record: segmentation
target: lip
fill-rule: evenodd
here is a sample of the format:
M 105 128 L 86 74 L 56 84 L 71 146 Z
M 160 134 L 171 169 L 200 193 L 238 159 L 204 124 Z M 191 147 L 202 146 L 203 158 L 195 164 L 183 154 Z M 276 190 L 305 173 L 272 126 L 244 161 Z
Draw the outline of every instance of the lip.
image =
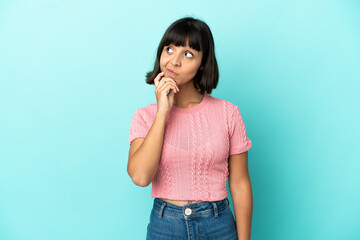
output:
M 177 76 L 179 74 L 173 71 L 174 70 L 167 69 L 168 73 L 173 76 Z

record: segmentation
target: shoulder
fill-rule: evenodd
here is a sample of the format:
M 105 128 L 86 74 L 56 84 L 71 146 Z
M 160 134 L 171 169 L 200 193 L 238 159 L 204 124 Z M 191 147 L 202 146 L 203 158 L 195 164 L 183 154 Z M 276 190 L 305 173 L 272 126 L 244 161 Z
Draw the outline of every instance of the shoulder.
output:
M 148 105 L 141 107 L 140 107 L 135 111 L 137 112 L 145 114 L 149 114 L 152 113 L 152 112 L 157 110 L 157 104 L 148 104 Z
M 148 105 L 138 108 L 134 113 L 133 118 L 141 117 L 142 118 L 146 121 L 146 120 L 150 120 L 154 118 L 156 114 L 157 110 L 157 104 L 148 104 Z
M 220 98 L 212 97 L 214 96 L 209 95 L 210 102 L 214 105 L 221 106 L 221 108 L 223 108 L 226 113 L 230 114 L 239 107 L 232 102 L 228 100 Z

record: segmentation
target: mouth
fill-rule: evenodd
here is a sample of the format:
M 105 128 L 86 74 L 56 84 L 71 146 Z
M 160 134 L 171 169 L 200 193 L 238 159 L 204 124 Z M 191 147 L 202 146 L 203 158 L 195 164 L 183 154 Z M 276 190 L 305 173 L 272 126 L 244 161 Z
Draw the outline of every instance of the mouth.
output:
M 179 74 L 169 69 L 167 69 L 168 74 L 172 76 L 176 76 Z

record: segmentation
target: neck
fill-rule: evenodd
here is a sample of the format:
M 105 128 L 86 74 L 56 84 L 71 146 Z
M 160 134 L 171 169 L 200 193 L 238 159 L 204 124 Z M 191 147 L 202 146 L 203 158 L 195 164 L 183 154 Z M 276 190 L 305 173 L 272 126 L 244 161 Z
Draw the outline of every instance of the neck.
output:
M 183 108 L 190 108 L 200 103 L 204 97 L 204 94 L 199 93 L 195 88 L 192 82 L 189 82 L 192 84 L 190 84 L 179 86 L 180 91 L 174 95 L 174 104 L 176 107 Z

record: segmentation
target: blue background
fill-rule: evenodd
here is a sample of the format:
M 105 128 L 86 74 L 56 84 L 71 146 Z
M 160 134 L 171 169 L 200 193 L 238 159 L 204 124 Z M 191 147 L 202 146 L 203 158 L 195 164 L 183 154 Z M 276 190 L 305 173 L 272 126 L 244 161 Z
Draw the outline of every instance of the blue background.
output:
M 192 16 L 204 20 L 213 32 L 221 80 L 211 96 L 225 99 L 239 106 L 253 147 L 249 151 L 249 167 L 254 199 L 252 234 L 253 240 L 274 239 L 278 240 L 299 239 L 360 239 L 360 157 L 359 153 L 360 1 L 332 0 L 306 1 L 155 1 L 57 1 L 16 1 L 2 0 L 0 4 L 0 240 L 87 240 L 144 239 L 152 205 L 151 185 L 145 188 L 134 185 L 127 173 L 128 141 L 131 118 L 136 109 L 156 102 L 153 85 L 145 85 L 145 73 L 152 69 L 158 44 L 166 28 L 179 17 Z

